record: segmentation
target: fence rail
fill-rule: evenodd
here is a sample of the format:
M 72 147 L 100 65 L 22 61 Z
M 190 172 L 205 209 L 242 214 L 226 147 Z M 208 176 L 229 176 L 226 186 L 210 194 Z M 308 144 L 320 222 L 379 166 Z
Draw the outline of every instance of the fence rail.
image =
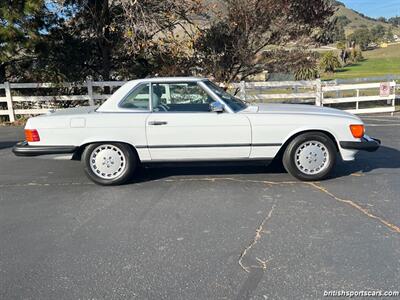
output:
M 247 101 L 262 100 L 290 100 L 295 99 L 299 102 L 305 102 L 304 99 L 308 99 L 308 102 L 318 106 L 331 105 L 338 105 L 346 103 L 354 103 L 355 108 L 345 108 L 345 110 L 355 114 L 391 112 L 395 112 L 396 89 L 398 86 L 395 81 L 387 82 L 390 89 L 388 95 L 382 96 L 380 94 L 381 82 L 375 83 L 339 84 L 335 82 L 323 82 L 319 80 L 313 81 L 295 81 L 273 82 L 242 82 L 233 84 L 231 87 L 239 89 L 239 94 L 242 99 Z M 368 102 L 370 107 L 360 108 L 360 103 Z M 280 90 L 280 93 L 265 93 L 269 90 Z M 281 90 L 289 88 L 290 93 L 282 93 Z M 348 92 L 353 91 L 354 95 L 347 95 L 343 93 Z M 299 89 L 305 89 L 307 90 L 299 93 Z
M 127 81 L 91 81 L 89 80 L 83 83 L 42 83 L 13 83 L 5 82 L 4 84 L 0 84 L 0 91 L 5 89 L 5 96 L 0 98 L 0 103 L 7 103 L 7 109 L 0 110 L 0 116 L 3 115 L 9 116 L 9 121 L 14 123 L 16 115 L 34 115 L 47 113 L 52 108 L 44 108 L 40 107 L 27 109 L 18 109 L 12 104 L 25 102 L 38 104 L 42 104 L 48 102 L 66 101 L 69 102 L 86 102 L 90 105 L 94 105 L 97 100 L 102 101 L 107 99 L 112 94 L 98 94 L 94 93 L 94 88 L 98 87 L 102 88 L 107 87 L 112 88 L 121 86 Z M 62 95 L 62 94 L 38 96 L 29 96 L 13 95 L 12 90 L 36 89 L 34 90 L 43 89 L 60 89 L 62 88 L 81 88 L 87 90 L 87 94 L 81 95 Z
M 308 102 L 318 106 L 331 105 L 338 105 L 354 103 L 355 108 L 345 108 L 345 110 L 354 113 L 370 113 L 391 112 L 395 111 L 396 88 L 399 87 L 394 80 L 389 83 L 390 89 L 390 94 L 382 98 L 379 94 L 380 82 L 374 83 L 338 84 L 336 81 L 332 82 L 323 82 L 319 80 L 311 81 L 286 81 L 246 82 L 234 83 L 229 87 L 236 89 L 240 98 L 247 101 L 281 101 L 301 103 Z M 6 82 L 0 85 L 0 93 L 5 95 L 0 97 L 0 112 L 0 116 L 9 116 L 9 121 L 14 123 L 16 115 L 29 115 L 42 114 L 48 112 L 52 107 L 42 107 L 47 103 L 53 103 L 58 101 L 85 103 L 89 105 L 95 105 L 96 102 L 105 100 L 111 95 L 108 93 L 95 93 L 95 89 L 102 89 L 106 88 L 109 90 L 123 85 L 126 81 L 93 81 L 89 80 L 83 83 L 12 83 Z M 86 90 L 86 94 L 76 95 L 68 95 L 64 94 L 46 95 L 41 96 L 35 95 L 26 95 L 27 93 L 16 93 L 14 91 L 30 89 L 38 90 L 45 89 L 61 89 L 63 88 L 77 88 Z M 15 107 L 22 103 L 29 103 L 31 107 L 27 108 Z M 369 102 L 369 107 L 360 108 L 360 103 Z M 354 95 L 348 95 L 349 91 L 353 91 Z

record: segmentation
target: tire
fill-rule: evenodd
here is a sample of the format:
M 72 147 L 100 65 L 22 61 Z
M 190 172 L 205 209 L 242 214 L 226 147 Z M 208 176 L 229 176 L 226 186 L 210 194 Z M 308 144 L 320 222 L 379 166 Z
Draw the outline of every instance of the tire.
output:
M 96 143 L 88 145 L 85 149 L 82 155 L 82 161 L 86 175 L 95 183 L 101 185 L 120 185 L 125 183 L 129 180 L 136 169 L 138 164 L 138 160 L 136 155 L 132 149 L 128 145 L 120 143 L 108 143 Z
M 335 163 L 337 155 L 337 151 L 334 142 L 325 134 L 317 132 L 307 132 L 296 137 L 290 142 L 285 150 L 282 161 L 286 171 L 296 178 L 305 181 L 313 181 L 325 179 L 330 173 Z

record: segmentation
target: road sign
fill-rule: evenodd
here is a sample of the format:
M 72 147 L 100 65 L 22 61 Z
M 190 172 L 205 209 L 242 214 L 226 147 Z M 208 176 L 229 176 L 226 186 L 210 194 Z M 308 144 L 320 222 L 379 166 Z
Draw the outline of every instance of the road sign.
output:
M 380 97 L 386 97 L 390 96 L 390 83 L 388 82 L 384 82 L 380 84 Z

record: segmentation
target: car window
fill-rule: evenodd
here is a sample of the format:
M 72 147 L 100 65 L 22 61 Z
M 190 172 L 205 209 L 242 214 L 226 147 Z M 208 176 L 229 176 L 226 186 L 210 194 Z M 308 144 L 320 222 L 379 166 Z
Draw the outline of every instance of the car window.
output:
M 149 110 L 150 90 L 150 84 L 143 84 L 133 89 L 123 100 L 120 104 L 120 108 L 125 108 L 143 110 Z
M 204 81 L 205 86 L 206 85 L 218 96 L 235 112 L 237 112 L 246 108 L 247 104 L 243 101 L 231 95 L 224 90 L 213 83 L 207 80 L 208 81 Z
M 152 84 L 152 103 L 153 111 L 158 112 L 210 112 L 210 103 L 215 101 L 195 82 L 179 82 L 177 83 L 156 83 Z

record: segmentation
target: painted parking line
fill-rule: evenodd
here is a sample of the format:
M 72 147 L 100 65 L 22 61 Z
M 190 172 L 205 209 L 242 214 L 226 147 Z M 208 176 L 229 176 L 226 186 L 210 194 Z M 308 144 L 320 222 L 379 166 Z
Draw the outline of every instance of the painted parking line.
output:
M 400 114 L 388 114 L 386 115 L 359 115 L 363 118 L 367 118 L 380 119 L 400 119 Z
M 394 123 L 392 124 L 365 124 L 365 126 L 370 127 L 393 127 L 400 126 L 400 123 Z
M 371 121 L 386 122 L 399 122 L 400 124 L 400 118 L 385 119 L 381 118 L 382 119 L 372 118 L 361 118 L 366 121 Z

